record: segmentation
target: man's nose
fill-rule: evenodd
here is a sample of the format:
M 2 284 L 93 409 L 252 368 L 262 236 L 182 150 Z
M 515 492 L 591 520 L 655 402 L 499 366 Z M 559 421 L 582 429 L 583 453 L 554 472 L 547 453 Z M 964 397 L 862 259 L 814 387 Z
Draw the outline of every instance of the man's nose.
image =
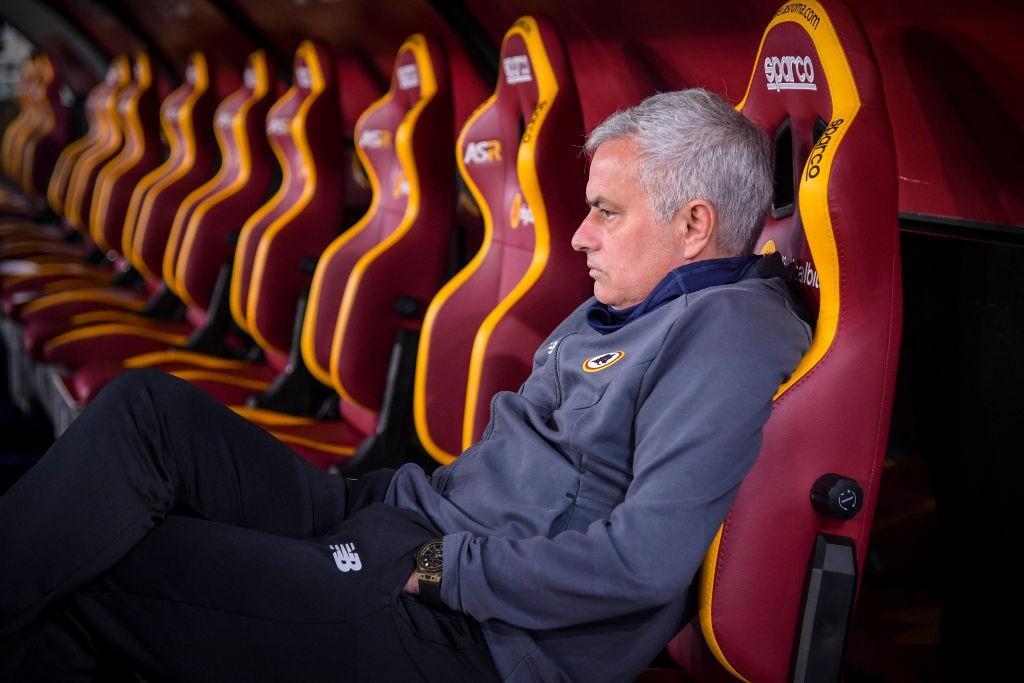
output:
M 585 218 L 573 235 L 571 241 L 571 245 L 574 250 L 586 252 L 592 250 L 593 244 L 588 227 L 588 219 Z

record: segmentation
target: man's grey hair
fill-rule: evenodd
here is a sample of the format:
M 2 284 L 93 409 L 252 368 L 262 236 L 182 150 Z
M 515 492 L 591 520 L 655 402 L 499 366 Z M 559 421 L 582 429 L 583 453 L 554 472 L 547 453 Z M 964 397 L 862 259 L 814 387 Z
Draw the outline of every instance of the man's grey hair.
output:
M 653 95 L 634 107 L 615 113 L 594 129 L 587 139 L 584 150 L 591 157 L 604 142 L 622 138 L 631 138 L 639 149 L 638 179 L 647 196 L 650 207 L 658 221 L 669 222 L 680 208 L 694 199 L 706 199 L 716 208 L 718 219 L 717 247 L 733 255 L 751 253 L 763 227 L 773 190 L 768 138 L 765 133 L 716 94 L 697 88 Z

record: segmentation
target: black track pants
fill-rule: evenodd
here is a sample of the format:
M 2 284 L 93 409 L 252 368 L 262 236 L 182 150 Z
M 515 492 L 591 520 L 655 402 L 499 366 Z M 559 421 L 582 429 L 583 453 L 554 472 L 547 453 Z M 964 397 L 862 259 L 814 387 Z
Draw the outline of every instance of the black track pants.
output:
M 493 663 L 477 624 L 465 615 L 429 609 L 400 591 L 413 570 L 415 549 L 437 533 L 421 516 L 381 503 L 391 472 L 377 472 L 354 481 L 322 473 L 295 456 L 286 447 L 189 384 L 155 371 L 134 371 L 119 378 L 104 391 L 39 462 L 0 501 L 0 676 L 5 680 L 94 680 L 109 662 L 122 663 L 151 680 L 330 680 L 335 681 L 494 680 Z

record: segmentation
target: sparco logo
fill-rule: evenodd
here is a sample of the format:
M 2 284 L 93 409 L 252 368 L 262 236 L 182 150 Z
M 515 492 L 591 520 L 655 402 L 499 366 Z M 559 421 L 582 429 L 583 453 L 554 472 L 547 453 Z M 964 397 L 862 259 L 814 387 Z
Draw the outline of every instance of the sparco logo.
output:
M 499 140 L 482 140 L 468 142 L 463 160 L 465 164 L 483 164 L 501 160 L 501 144 Z
M 814 80 L 815 76 L 813 62 L 809 57 L 789 56 L 780 57 L 766 57 L 764 63 L 764 70 L 767 82 L 767 88 L 777 92 L 783 90 L 817 90 Z
M 507 83 L 511 85 L 532 81 L 532 75 L 529 61 L 526 55 L 518 55 L 509 57 L 503 59 L 503 68 Z
M 817 177 L 820 172 L 820 165 L 824 155 L 827 150 L 833 136 L 840 128 L 845 120 L 839 118 L 830 123 L 811 150 L 811 154 L 808 160 L 807 168 L 805 178 L 809 180 Z

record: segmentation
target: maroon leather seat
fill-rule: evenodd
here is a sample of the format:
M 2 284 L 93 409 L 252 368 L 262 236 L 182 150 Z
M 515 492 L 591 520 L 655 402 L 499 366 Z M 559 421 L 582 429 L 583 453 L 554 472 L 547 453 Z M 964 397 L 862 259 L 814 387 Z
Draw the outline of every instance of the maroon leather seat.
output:
M 39 109 L 36 125 L 25 138 L 20 169 L 21 182 L 24 192 L 35 200 L 41 201 L 58 155 L 68 142 L 70 131 L 70 109 L 62 103 L 60 93 L 63 82 L 50 59 L 44 54 L 38 54 L 35 59 L 37 68 L 40 73 L 38 83 L 39 93 L 38 97 Z
M 496 391 L 514 389 L 529 375 L 534 350 L 560 320 L 592 293 L 583 258 L 571 249 L 570 238 L 584 216 L 584 204 L 567 198 L 583 198 L 586 181 L 585 165 L 572 141 L 582 139 L 584 124 L 567 54 L 553 25 L 542 16 L 519 18 L 506 34 L 501 48 L 502 71 L 494 94 L 467 121 L 458 140 L 459 169 L 483 214 L 486 232 L 479 252 L 436 296 L 428 309 L 420 339 L 415 385 L 414 410 L 417 433 L 426 450 L 440 463 L 446 463 L 479 438 L 489 417 L 489 400 Z
M 217 109 L 213 123 L 222 161 L 219 173 L 187 196 L 175 215 L 162 265 L 165 283 L 188 304 L 185 316 L 189 332 L 205 324 L 217 273 L 230 257 L 229 233 L 238 231 L 245 220 L 263 201 L 273 176 L 272 155 L 263 128 L 271 100 L 271 83 L 265 53 L 258 51 L 250 55 L 243 77 L 243 86 L 226 98 Z M 108 311 L 75 315 L 72 321 L 81 324 L 91 321 L 105 323 L 80 330 L 72 344 L 64 345 L 66 354 L 74 353 L 86 363 L 66 362 L 71 367 L 80 367 L 69 381 L 72 397 L 82 404 L 88 403 L 107 382 L 122 371 L 122 361 L 134 355 L 159 351 L 168 347 L 165 334 L 180 334 L 176 324 Z M 186 277 L 176 277 L 182 271 Z
M 323 252 L 314 275 L 301 333 L 302 358 L 314 377 L 340 394 L 337 420 L 319 420 L 262 409 L 238 409 L 244 416 L 266 427 L 315 464 L 324 467 L 347 456 L 362 439 L 373 432 L 382 403 L 392 349 L 400 330 L 418 331 L 425 306 L 443 281 L 454 219 L 455 175 L 452 154 L 453 114 L 446 62 L 438 45 L 418 33 L 405 41 L 398 52 L 389 91 L 365 111 L 356 125 L 357 152 L 371 182 L 373 198 L 369 211 Z M 194 381 L 222 396 L 233 377 L 198 369 L 179 369 L 174 374 Z
M 877 64 L 861 26 L 849 8 L 837 0 L 782 6 L 765 32 L 748 89 L 738 108 L 774 136 L 778 185 L 773 212 L 761 240 L 764 249 L 781 251 L 817 320 L 811 348 L 790 379 L 778 390 L 763 446 L 705 560 L 700 577 L 699 618 L 668 646 L 670 654 L 697 680 L 839 680 L 843 644 L 857 582 L 865 558 L 887 440 L 901 322 L 900 262 L 898 253 L 896 168 L 890 127 Z M 811 505 L 815 484 L 832 486 L 832 511 Z M 820 478 L 830 474 L 843 475 L 848 481 Z
M 50 345 L 56 355 L 50 357 L 40 351 L 41 345 L 57 339 L 67 339 L 77 325 L 106 320 L 124 321 L 126 312 L 138 312 L 146 303 L 147 295 L 159 291 L 163 280 L 150 269 L 156 259 L 158 270 L 162 269 L 162 248 L 174 217 L 166 212 L 177 208 L 184 196 L 210 177 L 216 157 L 212 132 L 213 94 L 209 87 L 208 68 L 204 56 L 196 52 L 190 58 L 184 83 L 166 98 L 161 108 L 160 119 L 170 150 L 169 158 L 153 168 L 146 159 L 159 143 L 136 118 L 125 116 L 130 134 L 123 150 L 101 172 L 92 213 L 94 238 L 99 245 L 108 245 L 111 240 L 120 240 L 126 259 L 144 275 L 144 291 L 109 286 L 46 295 L 22 307 L 19 318 L 28 326 L 25 332 L 26 349 L 36 357 L 43 357 L 51 362 L 64 363 L 58 343 Z M 118 222 L 108 202 L 124 184 L 135 179 L 143 173 L 133 189 L 126 216 L 121 221 L 125 231 L 111 229 L 111 225 Z M 189 330 L 186 323 L 165 324 L 159 335 L 164 342 L 177 340 Z M 148 242 L 147 253 L 134 249 L 133 236 L 141 244 Z M 94 353 L 89 355 L 94 361 L 104 356 Z M 104 351 L 114 350 L 108 343 Z
M 156 127 L 157 98 L 148 57 L 138 54 L 133 68 L 134 80 L 119 92 L 116 103 L 116 124 L 100 142 L 83 155 L 72 171 L 69 194 L 65 201 L 66 218 L 70 224 L 92 238 L 96 238 L 96 230 L 89 232 L 86 217 L 93 218 L 98 211 L 116 218 L 116 214 L 107 210 L 110 201 L 120 196 L 112 190 L 122 181 L 131 184 L 118 186 L 130 194 L 139 178 L 159 164 L 162 147 Z M 34 321 L 46 326 L 62 323 L 75 313 L 104 308 L 139 310 L 144 304 L 145 295 L 126 289 L 113 292 L 102 286 L 98 292 L 85 287 L 72 292 L 60 290 L 43 296 L 23 295 L 17 301 L 17 305 L 5 306 L 5 313 L 19 322 L 30 323 Z M 108 274 L 100 280 L 110 285 L 116 275 L 108 269 L 69 263 L 68 277 L 84 272 L 92 285 L 96 272 Z M 104 250 L 112 247 L 100 238 L 96 243 Z M 27 279 L 21 286 L 27 291 L 35 283 Z
M 19 304 L 36 297 L 36 292 L 52 288 L 67 289 L 101 283 L 109 279 L 107 271 L 80 262 L 88 249 L 67 243 L 64 238 L 73 228 L 65 221 L 61 227 L 42 231 L 33 223 L 6 224 L 0 237 L 0 293 L 5 311 L 11 314 Z M 59 215 L 64 213 L 66 198 L 72 193 L 74 172 L 91 163 L 97 151 L 103 154 L 115 138 L 120 140 L 120 127 L 116 110 L 118 97 L 130 82 L 130 71 L 127 58 L 121 57 L 112 62 L 104 81 L 95 88 L 85 105 L 90 124 L 89 131 L 84 137 L 68 146 L 57 165 L 47 194 L 52 207 Z
M 285 369 L 298 298 L 310 277 L 300 268 L 304 258 L 313 262 L 342 227 L 343 168 L 340 163 L 341 144 L 334 144 L 340 124 L 337 91 L 330 54 L 324 47 L 307 40 L 300 45 L 295 56 L 293 86 L 270 108 L 266 123 L 267 136 L 282 172 L 281 185 L 272 197 L 249 216 L 242 227 L 233 262 L 229 308 L 240 329 L 251 335 L 264 351 L 262 362 L 248 363 L 187 351 L 153 352 L 129 360 L 125 367 L 157 367 L 167 370 L 187 369 L 200 370 L 228 369 L 231 373 L 231 384 L 217 383 L 210 389 L 226 402 L 240 402 L 250 392 L 263 390 L 272 378 Z M 284 346 L 271 343 L 267 336 Z M 85 384 L 75 383 L 82 390 Z

